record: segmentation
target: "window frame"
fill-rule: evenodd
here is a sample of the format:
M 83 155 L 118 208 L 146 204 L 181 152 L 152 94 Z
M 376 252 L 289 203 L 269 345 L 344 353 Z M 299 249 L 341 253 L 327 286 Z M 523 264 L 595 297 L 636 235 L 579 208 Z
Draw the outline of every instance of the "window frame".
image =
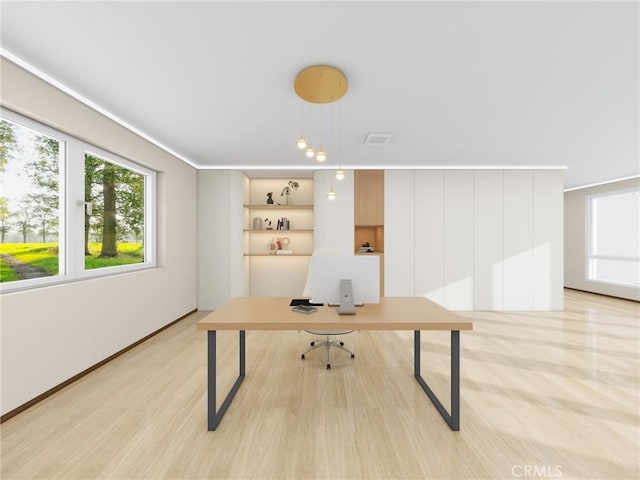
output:
M 587 217 L 586 225 L 587 233 L 586 237 L 585 276 L 587 281 L 626 287 L 633 287 L 637 288 L 638 284 L 599 279 L 595 277 L 595 272 L 594 260 L 600 260 L 633 261 L 640 261 L 640 255 L 636 257 L 623 255 L 605 255 L 593 253 L 595 248 L 594 229 L 598 227 L 594 223 L 594 202 L 599 198 L 624 194 L 629 193 L 636 193 L 640 194 L 640 189 L 633 187 L 612 191 L 597 193 L 586 196 L 586 207 Z
M 82 228 L 77 232 L 80 234 L 79 243 L 75 249 L 76 257 L 76 263 L 80 265 L 80 271 L 79 276 L 83 278 L 92 278 L 112 274 L 123 273 L 156 267 L 155 229 L 156 197 L 156 186 L 157 176 L 156 172 L 131 161 L 88 143 L 79 141 L 78 145 L 81 149 L 82 175 L 82 190 L 79 196 L 80 200 L 76 201 L 77 208 L 75 214 L 78 222 Z M 139 263 L 124 265 L 98 268 L 87 270 L 84 266 L 85 259 L 84 253 L 84 168 L 86 154 L 92 155 L 103 160 L 143 175 L 145 180 L 145 219 L 143 241 L 144 254 L 145 260 Z
M 58 275 L 0 283 L 0 294 L 37 288 L 157 268 L 157 171 L 67 134 L 37 121 L 0 106 L 0 118 L 36 131 L 60 141 L 59 174 L 59 217 L 58 240 L 59 249 L 58 266 Z M 85 153 L 92 154 L 104 160 L 144 175 L 145 183 L 144 206 L 145 216 L 143 241 L 144 249 L 144 261 L 139 263 L 91 269 L 85 270 L 84 245 L 84 181 Z

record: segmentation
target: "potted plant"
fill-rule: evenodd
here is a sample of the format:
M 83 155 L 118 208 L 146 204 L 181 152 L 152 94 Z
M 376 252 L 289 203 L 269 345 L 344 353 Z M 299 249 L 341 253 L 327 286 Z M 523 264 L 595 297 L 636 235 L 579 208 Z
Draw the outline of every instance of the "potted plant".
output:
M 281 197 L 284 196 L 286 201 L 285 205 L 289 205 L 293 203 L 292 202 L 290 198 L 291 194 L 293 191 L 298 189 L 299 188 L 299 184 L 297 181 L 293 180 L 289 180 L 287 184 L 283 189 L 281 193 Z

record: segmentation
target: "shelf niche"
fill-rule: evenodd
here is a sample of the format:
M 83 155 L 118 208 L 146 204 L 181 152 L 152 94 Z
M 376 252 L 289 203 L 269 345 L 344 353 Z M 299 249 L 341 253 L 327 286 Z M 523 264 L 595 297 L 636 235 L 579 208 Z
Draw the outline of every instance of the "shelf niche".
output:
M 248 189 L 243 207 L 244 213 L 244 253 L 249 279 L 249 295 L 254 296 L 301 296 L 307 273 L 309 258 L 313 252 L 314 230 L 314 182 L 311 178 L 293 179 L 300 185 L 297 190 L 292 191 L 289 204 L 281 193 L 291 178 L 251 178 L 248 182 Z M 288 237 L 290 242 L 284 249 L 293 250 L 293 254 L 278 255 L 269 248 L 274 239 Z M 285 216 L 290 222 L 290 230 L 276 230 L 278 220 Z M 262 229 L 253 229 L 255 217 L 260 218 Z M 267 204 L 267 192 L 272 192 L 273 204 Z M 266 218 L 270 220 L 272 229 L 268 230 Z
M 354 250 L 356 254 L 368 255 L 377 254 L 380 259 L 380 295 L 384 296 L 384 170 L 355 170 L 354 175 Z M 360 253 L 360 248 L 367 243 L 375 251 L 372 253 Z

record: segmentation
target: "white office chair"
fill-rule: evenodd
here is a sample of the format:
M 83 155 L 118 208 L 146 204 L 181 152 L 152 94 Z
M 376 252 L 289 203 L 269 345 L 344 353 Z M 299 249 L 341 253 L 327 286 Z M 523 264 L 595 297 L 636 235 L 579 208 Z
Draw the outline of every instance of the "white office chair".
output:
M 309 352 L 318 348 L 325 347 L 327 356 L 326 368 L 331 370 L 330 353 L 331 347 L 337 348 L 350 354 L 351 358 L 355 358 L 355 354 L 351 351 L 344 347 L 344 342 L 331 339 L 341 335 L 345 335 L 353 332 L 355 330 L 304 330 L 311 334 L 324 337 L 322 340 L 314 340 L 310 342 L 310 348 L 301 354 L 301 359 L 305 359 L 305 355 Z M 310 261 L 305 287 L 303 293 L 303 297 L 311 297 L 311 266 L 313 262 Z M 338 253 L 337 251 L 325 249 L 319 249 L 313 253 L 313 256 L 322 255 L 334 255 Z

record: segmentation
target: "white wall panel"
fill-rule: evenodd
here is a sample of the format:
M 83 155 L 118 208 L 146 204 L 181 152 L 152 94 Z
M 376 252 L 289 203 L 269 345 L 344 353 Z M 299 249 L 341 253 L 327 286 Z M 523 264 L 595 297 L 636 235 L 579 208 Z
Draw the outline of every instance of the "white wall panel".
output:
M 503 170 L 476 170 L 474 176 L 474 310 L 503 310 L 504 283 L 503 264 Z
M 506 170 L 504 176 L 504 310 L 533 310 L 533 247 L 533 171 L 527 170 Z
M 444 298 L 446 307 L 455 310 L 473 310 L 474 280 L 473 276 L 474 260 L 474 250 L 473 246 L 474 236 L 474 188 L 473 171 L 467 170 L 449 170 L 444 172 L 444 255 L 445 263 L 444 273 L 445 287 Z
M 249 294 L 248 274 L 245 270 L 245 260 L 243 256 L 243 252 L 245 220 L 246 210 L 243 205 L 248 198 L 249 192 L 249 179 L 242 173 L 238 171 L 229 171 L 229 234 L 228 238 L 229 272 L 228 283 L 229 281 L 228 293 L 229 299 L 238 296 L 245 296 Z M 216 234 L 220 235 L 221 231 Z
M 314 175 L 315 192 L 314 205 L 314 249 L 329 249 L 353 253 L 354 243 L 354 170 L 345 170 L 345 178 L 339 182 L 335 178 L 335 171 L 316 171 Z M 336 193 L 336 197 L 333 201 L 328 199 L 326 194 L 332 187 Z
M 414 290 L 414 195 L 414 170 L 385 170 L 384 187 L 385 209 L 384 215 L 385 223 L 385 247 L 384 288 L 385 296 L 414 296 Z
M 415 295 L 424 296 L 439 304 L 444 306 L 444 172 L 440 170 L 415 170 L 415 234 L 414 263 Z
M 553 170 L 543 171 L 533 171 L 533 240 L 534 244 L 533 299 L 533 310 L 563 310 L 563 190 L 564 180 L 562 170 Z
M 246 294 L 246 282 L 242 257 L 243 241 L 242 233 L 244 218 L 243 206 L 244 194 L 244 175 L 238 172 L 226 170 L 199 170 L 198 175 L 198 308 L 202 310 L 212 310 L 223 304 L 233 296 Z

